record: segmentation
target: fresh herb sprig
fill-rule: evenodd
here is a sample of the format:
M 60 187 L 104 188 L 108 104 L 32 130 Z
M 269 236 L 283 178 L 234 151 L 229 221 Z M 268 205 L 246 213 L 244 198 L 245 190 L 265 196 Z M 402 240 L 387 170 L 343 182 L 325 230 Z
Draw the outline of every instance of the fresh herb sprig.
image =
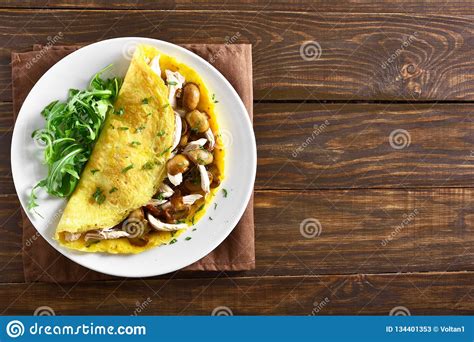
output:
M 66 197 L 70 196 L 78 183 L 82 171 L 91 154 L 94 145 L 98 137 L 107 113 L 111 109 L 120 89 L 122 82 L 120 78 L 103 79 L 101 75 L 108 67 L 98 73 L 91 79 L 88 89 L 82 90 L 70 89 L 66 102 L 54 101 L 44 108 L 41 113 L 46 121 L 45 128 L 37 130 L 32 133 L 32 138 L 45 144 L 44 161 L 48 168 L 48 176 L 39 182 L 31 191 L 28 208 L 32 209 L 38 206 L 35 192 L 36 188 L 44 188 L 49 194 L 59 197 Z

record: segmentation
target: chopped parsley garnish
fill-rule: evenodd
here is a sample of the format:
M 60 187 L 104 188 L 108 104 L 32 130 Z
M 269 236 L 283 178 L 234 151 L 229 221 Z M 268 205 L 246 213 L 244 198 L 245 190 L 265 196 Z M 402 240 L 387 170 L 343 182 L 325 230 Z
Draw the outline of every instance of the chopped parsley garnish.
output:
M 113 187 L 109 192 L 109 194 L 116 192 L 118 189 L 119 188 Z
M 177 242 L 177 239 L 173 238 L 169 243 L 169 244 L 173 244 Z
M 166 83 L 169 85 L 174 86 L 178 84 L 178 83 L 174 81 L 170 81 Z
M 192 239 L 192 238 L 188 236 L 188 237 L 185 238 L 186 241 L 188 241 Z
M 137 146 L 142 144 L 138 141 L 133 141 L 129 144 L 133 147 L 136 147 Z
M 101 170 L 97 169 L 92 169 L 91 172 L 93 175 Z
M 142 98 L 142 104 L 148 104 L 149 102 L 148 98 L 144 98 L 143 100 Z
M 172 146 L 169 147 L 164 150 L 163 151 L 160 155 L 161 156 L 162 156 L 166 153 L 170 151 L 168 150 L 170 150 Z
M 215 95 L 216 94 L 212 94 L 212 99 L 213 103 L 217 103 L 220 101 L 216 100 Z
M 142 166 L 142 170 L 150 170 L 154 168 L 155 164 L 153 161 L 149 161 L 147 162 Z
M 114 110 L 114 114 L 119 115 L 117 116 L 122 116 L 124 114 L 125 110 L 123 107 L 121 107 L 117 110 Z
M 227 198 L 228 194 L 228 193 L 227 189 L 223 188 L 222 190 L 224 195 L 224 198 Z
M 151 116 L 152 115 L 151 111 L 150 113 L 147 113 L 147 116 Z
M 214 203 L 214 209 L 215 211 L 217 207 L 217 203 Z
M 212 217 L 208 217 L 210 218 L 208 219 L 212 221 L 214 219 Z
M 162 194 L 160 192 L 159 194 L 154 196 L 153 198 L 154 198 L 158 200 L 163 200 L 164 198 Z
M 164 105 L 163 106 L 162 108 L 164 109 L 168 107 L 169 105 L 169 103 L 168 103 Z
M 162 130 L 158 132 L 157 135 L 159 137 L 164 136 L 165 135 L 165 131 L 163 130 Z
M 146 127 L 145 125 L 142 125 L 137 128 L 136 129 L 136 133 L 138 133 L 144 130 Z
M 94 199 L 96 203 L 101 204 L 105 201 L 106 197 L 103 193 L 103 190 L 99 187 L 98 186 L 92 196 Z
M 129 129 L 129 127 L 120 127 L 117 129 L 124 131 Z
M 134 165 L 132 164 L 128 165 L 127 167 L 123 168 L 121 172 L 124 173 L 125 173 L 131 169 L 134 168 Z
M 196 213 L 200 212 L 203 208 L 204 210 L 204 206 L 206 205 L 202 204 L 196 211 Z
M 192 231 L 196 231 L 197 229 L 198 228 L 193 228 Z

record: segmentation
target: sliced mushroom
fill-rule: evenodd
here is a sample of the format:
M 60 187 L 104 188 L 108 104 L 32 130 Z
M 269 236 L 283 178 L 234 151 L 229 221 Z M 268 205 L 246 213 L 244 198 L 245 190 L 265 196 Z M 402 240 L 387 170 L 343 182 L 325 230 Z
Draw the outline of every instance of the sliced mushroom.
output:
M 103 240 L 116 239 L 124 237 L 128 237 L 131 235 L 130 234 L 122 230 L 117 230 L 106 229 L 102 230 L 94 231 L 86 233 L 84 238 L 86 242 L 90 241 L 91 240 Z
M 189 142 L 187 146 L 183 149 L 183 153 L 186 153 L 192 150 L 198 149 L 202 147 L 206 144 L 207 140 L 208 139 L 202 138 L 197 140 Z
M 205 133 L 204 133 L 206 137 L 209 142 L 209 149 L 212 151 L 214 149 L 215 143 L 215 138 L 213 133 L 210 127 Z
M 172 108 L 176 108 L 177 104 L 176 97 L 175 97 L 177 89 L 181 89 L 185 80 L 184 76 L 182 75 L 178 72 L 173 72 L 169 70 L 166 70 L 165 72 L 168 85 L 169 93 L 169 97 L 168 99 Z
M 181 138 L 182 124 L 182 120 L 179 114 L 177 113 L 175 113 L 175 124 L 174 139 L 173 144 L 171 149 L 172 151 L 177 147 L 179 143 Z
M 150 226 L 156 230 L 163 231 L 168 231 L 168 232 L 172 231 L 176 231 L 181 229 L 185 229 L 188 227 L 187 224 L 182 223 L 180 224 L 173 224 L 165 223 L 161 221 L 153 216 L 149 214 L 147 214 L 147 218 L 150 225 Z
M 201 182 L 201 186 L 202 190 L 206 193 L 209 193 L 210 191 L 210 183 L 209 176 L 206 169 L 204 165 L 199 165 L 196 167 L 198 167 L 200 174 Z
M 198 165 L 208 165 L 212 163 L 213 161 L 213 154 L 207 150 L 203 149 L 193 149 L 195 150 L 187 151 L 186 155 L 192 162 Z
M 81 236 L 83 234 L 79 233 L 64 232 L 64 237 L 65 241 L 70 242 L 78 240 Z
M 161 205 L 167 202 L 169 201 L 166 199 L 152 199 L 146 203 L 148 204 L 146 205 L 157 206 Z
M 167 175 L 169 180 L 173 185 L 177 186 L 181 184 L 183 180 L 183 176 L 182 173 L 179 173 L 175 175 L 172 175 L 168 173 L 168 175 Z
M 195 203 L 198 200 L 202 198 L 203 198 L 203 196 L 199 194 L 190 194 L 192 195 L 187 195 L 182 198 L 184 204 L 187 205 L 191 205 Z
M 159 62 L 160 56 L 161 55 L 158 55 L 154 57 L 149 64 L 150 68 L 160 77 L 161 77 L 161 71 Z
M 167 171 L 167 173 L 171 175 L 175 175 L 179 173 L 183 173 L 187 171 L 190 165 L 190 163 L 186 156 L 182 154 L 178 154 L 171 159 L 169 159 L 166 165 Z
M 173 189 L 166 184 L 164 183 L 162 183 L 159 188 L 160 195 L 165 198 L 167 198 L 173 195 L 174 192 Z

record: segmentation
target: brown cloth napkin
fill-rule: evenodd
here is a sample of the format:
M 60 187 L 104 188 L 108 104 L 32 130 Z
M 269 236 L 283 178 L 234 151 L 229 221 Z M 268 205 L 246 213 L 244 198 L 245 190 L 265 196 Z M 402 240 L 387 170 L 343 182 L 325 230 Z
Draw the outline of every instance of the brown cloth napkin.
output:
M 109 279 L 116 278 L 89 270 L 69 260 L 54 249 L 42 238 L 22 210 L 23 244 L 23 258 L 25 281 L 64 282 L 72 282 Z M 241 98 L 246 107 L 251 119 L 253 118 L 252 62 L 251 44 L 187 44 L 183 46 L 211 62 L 227 79 L 233 86 Z M 225 241 L 212 252 L 197 262 L 185 268 L 185 270 L 218 271 L 236 271 L 254 269 L 255 262 L 253 200 L 253 195 L 245 212 L 237 226 Z M 26 96 L 37 81 L 48 69 L 65 56 L 79 48 L 78 46 L 47 46 L 35 45 L 32 52 L 12 52 L 12 80 L 14 113 L 15 118 Z

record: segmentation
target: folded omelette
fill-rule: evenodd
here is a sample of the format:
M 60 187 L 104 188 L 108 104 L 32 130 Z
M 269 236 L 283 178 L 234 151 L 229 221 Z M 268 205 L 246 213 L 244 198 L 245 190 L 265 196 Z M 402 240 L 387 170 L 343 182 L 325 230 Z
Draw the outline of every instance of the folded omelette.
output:
M 113 109 L 109 111 L 90 158 L 82 172 L 79 183 L 69 199 L 56 230 L 55 239 L 65 247 L 88 252 L 127 253 L 138 253 L 161 244 L 173 243 L 179 234 L 203 215 L 203 209 L 215 193 L 223 176 L 223 147 L 220 142 L 213 100 L 199 75 L 192 69 L 150 46 L 140 45 L 135 51 Z

